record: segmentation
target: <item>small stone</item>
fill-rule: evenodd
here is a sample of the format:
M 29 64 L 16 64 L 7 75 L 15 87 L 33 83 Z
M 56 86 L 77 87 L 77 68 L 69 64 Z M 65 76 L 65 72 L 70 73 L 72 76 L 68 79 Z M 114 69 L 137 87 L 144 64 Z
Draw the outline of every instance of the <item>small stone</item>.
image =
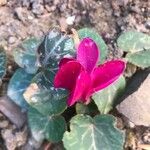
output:
M 45 5 L 45 7 L 48 12 L 52 12 L 56 10 L 56 6 L 53 6 Z
M 10 44 L 14 44 L 16 42 L 17 38 L 13 36 L 11 36 L 10 38 L 9 36 L 8 43 Z
M 44 9 L 43 5 L 39 4 L 33 3 L 32 8 L 32 12 L 36 15 L 42 15 L 44 13 Z
M 28 15 L 29 15 L 26 9 L 21 7 L 17 7 L 16 9 L 15 7 L 15 14 L 18 19 L 19 20 L 23 22 L 23 23 L 27 23 Z
M 133 122 L 129 121 L 128 124 L 129 127 L 131 128 L 135 128 L 135 124 Z
M 3 130 L 2 129 L 1 135 L 2 133 L 2 137 L 5 141 L 6 146 L 8 150 L 15 150 L 16 148 L 21 146 L 25 144 L 27 139 L 27 129 L 26 127 L 21 131 L 17 131 L 16 133 L 15 129 L 11 128 Z
M 26 114 L 22 112 L 22 111 L 19 106 L 18 106 L 11 100 L 10 99 L 8 96 L 4 96 L 6 97 L 1 97 L 0 100 L 0 112 L 2 112 L 12 123 L 16 125 L 17 128 L 20 129 L 25 124 L 26 120 Z
M 130 121 L 136 125 L 150 126 L 150 91 L 149 93 L 150 85 L 150 74 L 149 74 L 140 86 L 137 91 L 134 92 L 125 98 L 125 99 L 117 108 L 119 112 L 129 119 L 129 121 Z M 139 80 L 140 76 L 139 77 L 135 80 Z
M 51 6 L 51 11 L 55 11 L 56 10 L 56 6 Z
M 0 0 L 0 6 L 3 6 L 7 4 L 7 0 Z
M 29 20 L 33 20 L 35 18 L 32 16 L 28 16 L 28 18 Z
M 30 0 L 22 0 L 22 6 L 27 7 L 27 9 L 30 5 Z
M 142 138 L 144 142 L 144 143 L 149 144 L 150 144 L 150 131 L 146 132 L 145 132 Z
M 10 123 L 6 120 L 2 120 L 4 121 L 0 121 L 0 128 L 6 128 L 9 124 Z
M 73 25 L 75 20 L 75 16 L 69 16 L 68 18 L 67 16 L 66 23 L 69 25 Z
M 58 0 L 54 0 L 53 4 L 56 5 L 58 5 L 60 1 Z

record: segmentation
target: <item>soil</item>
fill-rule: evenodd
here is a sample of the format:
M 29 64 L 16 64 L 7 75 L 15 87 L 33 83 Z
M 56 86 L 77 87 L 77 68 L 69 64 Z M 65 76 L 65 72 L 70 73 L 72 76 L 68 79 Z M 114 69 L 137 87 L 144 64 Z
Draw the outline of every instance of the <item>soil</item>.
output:
M 147 0 L 105 0 L 0 0 L 0 45 L 4 46 L 5 50 L 9 57 L 8 68 L 8 74 L 4 81 L 4 87 L 2 88 L 0 94 L 5 93 L 7 85 L 9 79 L 16 67 L 16 65 L 12 60 L 12 50 L 22 41 L 27 38 L 32 36 L 39 37 L 43 36 L 51 29 L 55 27 L 60 27 L 65 30 L 69 32 L 71 28 L 78 29 L 84 27 L 92 27 L 96 29 L 102 36 L 105 40 L 109 47 L 110 53 L 110 57 L 119 57 L 123 54 L 119 50 L 116 45 L 116 39 L 122 32 L 133 29 L 149 34 L 150 34 L 150 2 Z M 26 149 L 27 150 L 32 149 L 31 147 L 21 148 L 28 139 L 26 127 L 18 131 L 9 121 L 6 117 L 0 114 L 0 130 L 1 134 L 0 139 L 0 150 Z M 126 150 L 142 150 L 141 148 L 137 148 L 136 143 L 139 142 L 146 143 L 146 144 L 150 143 L 150 129 L 142 127 L 141 128 L 135 127 L 132 129 L 128 128 L 127 133 L 127 137 L 125 147 Z M 46 143 L 47 148 L 52 147 L 48 149 L 62 149 L 60 144 L 55 145 L 51 145 Z M 10 144 L 14 144 L 14 145 L 10 147 Z M 11 141 L 9 140 L 11 137 Z

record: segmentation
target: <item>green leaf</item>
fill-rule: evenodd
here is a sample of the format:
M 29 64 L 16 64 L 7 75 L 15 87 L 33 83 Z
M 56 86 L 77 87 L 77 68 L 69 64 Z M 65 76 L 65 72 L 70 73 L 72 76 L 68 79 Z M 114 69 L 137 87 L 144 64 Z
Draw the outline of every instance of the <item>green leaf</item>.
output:
M 6 55 L 4 49 L 1 47 L 0 48 L 0 81 L 2 79 L 6 72 L 6 62 L 7 64 Z
M 112 84 L 106 88 L 96 93 L 92 96 L 92 98 L 96 104 L 99 110 L 102 114 L 107 114 L 113 107 L 117 102 L 118 104 L 118 99 L 122 94 L 125 88 L 126 82 L 125 83 L 125 79 L 122 75 L 119 79 Z
M 73 40 L 64 34 L 56 30 L 52 30 L 44 39 L 40 46 L 39 45 L 38 51 L 39 57 L 39 61 L 42 67 L 46 67 L 49 66 L 49 68 L 53 68 L 53 69 L 57 70 L 59 61 L 64 57 L 70 57 L 74 56 L 74 45 Z
M 28 118 L 29 124 L 31 131 L 31 132 L 33 136 L 37 141 L 42 141 L 40 140 L 46 139 L 52 142 L 57 142 L 61 141 L 64 133 L 66 129 L 66 125 L 65 120 L 62 116 L 45 116 L 41 114 L 36 110 L 32 108 L 30 108 L 28 112 Z
M 94 102 L 89 103 L 91 104 L 86 105 L 82 103 L 77 103 L 76 106 L 76 113 L 79 114 L 83 114 L 92 115 L 98 113 L 98 110 Z
M 27 73 L 32 73 L 30 74 L 36 73 L 38 69 L 37 56 L 37 49 L 40 43 L 40 40 L 39 40 L 35 38 L 32 38 L 25 40 L 22 44 L 17 47 L 19 48 L 17 48 L 13 51 L 13 55 L 16 63 L 21 67 L 24 68 Z
M 80 40 L 81 39 L 88 37 L 94 40 L 97 44 L 100 51 L 100 61 L 101 63 L 104 62 L 107 56 L 108 50 L 108 48 L 106 44 L 102 38 L 97 32 L 92 29 L 88 28 L 82 28 L 84 29 L 80 29 L 78 32 Z
M 76 149 L 85 150 L 123 150 L 124 138 L 124 133 L 118 130 L 114 125 L 116 123 L 114 117 L 109 115 L 97 115 L 96 117 L 92 118 L 90 116 L 78 115 L 74 117 L 73 117 L 70 122 L 71 123 L 70 126 L 71 131 L 69 132 L 66 131 L 64 135 L 63 140 L 64 145 L 67 150 L 78 150 Z
M 131 63 L 139 67 L 144 68 L 150 67 L 150 49 L 148 50 L 146 50 L 134 53 L 128 53 L 126 56 L 126 60 Z
M 23 97 L 23 94 L 26 89 L 29 85 L 33 77 L 33 75 L 31 74 L 26 73 L 24 70 L 25 69 L 21 69 L 21 68 L 17 70 L 14 74 L 10 80 L 8 87 L 7 94 L 15 103 L 23 108 L 27 108 L 28 105 L 27 104 Z
M 130 31 L 126 32 L 120 35 L 120 36 L 117 41 L 118 47 L 122 50 L 126 52 L 130 52 L 132 53 L 140 51 L 143 51 L 145 49 L 150 49 L 150 36 L 143 33 L 142 33 L 135 31 Z
M 56 89 L 53 87 L 52 87 L 49 89 L 41 89 L 34 83 L 30 85 L 24 94 L 24 97 L 26 100 L 30 105 L 31 106 L 38 110 L 41 114 L 46 115 L 56 115 L 60 114 L 65 110 L 67 106 L 66 105 L 66 100 L 68 96 L 68 92 L 66 90 L 60 89 Z
M 53 84 L 55 75 L 56 73 L 56 71 L 49 68 L 46 68 L 42 70 L 38 73 L 36 75 L 33 79 L 32 82 L 37 84 L 40 88 L 49 89 L 54 86 Z

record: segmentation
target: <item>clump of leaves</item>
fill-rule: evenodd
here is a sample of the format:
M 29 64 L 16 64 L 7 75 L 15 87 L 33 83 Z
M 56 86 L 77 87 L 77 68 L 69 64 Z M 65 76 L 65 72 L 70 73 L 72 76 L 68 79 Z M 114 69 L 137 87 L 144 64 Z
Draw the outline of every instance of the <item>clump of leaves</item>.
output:
M 135 31 L 129 31 L 120 35 L 120 36 L 117 41 L 118 45 L 118 47 L 122 50 L 127 53 L 126 57 L 125 58 L 127 61 L 128 62 L 133 64 L 141 68 L 146 68 L 150 67 L 150 36 L 146 34 Z
M 32 38 L 25 41 L 16 49 L 14 51 L 14 57 L 17 64 L 21 67 L 14 74 L 10 80 L 7 93 L 10 98 L 23 109 L 28 112 L 28 120 L 32 135 L 37 141 L 48 140 L 52 142 L 58 142 L 62 140 L 66 149 L 71 150 L 75 150 L 79 148 L 85 150 L 89 148 L 94 149 L 100 149 L 121 150 L 123 147 L 125 136 L 123 131 L 116 128 L 116 120 L 112 115 L 108 115 L 109 111 L 118 103 L 118 97 L 120 97 L 125 87 L 125 80 L 122 75 L 125 67 L 125 62 L 121 60 L 116 60 L 106 61 L 108 50 L 107 46 L 101 36 L 92 29 L 85 28 L 77 31 L 79 38 L 79 46 L 74 43 L 73 36 L 67 35 L 55 29 L 51 31 L 42 39 L 38 39 Z M 69 114 L 69 116 L 74 116 L 70 121 L 70 131 L 68 131 L 66 122 L 63 113 L 68 110 L 72 107 L 76 106 L 77 114 Z

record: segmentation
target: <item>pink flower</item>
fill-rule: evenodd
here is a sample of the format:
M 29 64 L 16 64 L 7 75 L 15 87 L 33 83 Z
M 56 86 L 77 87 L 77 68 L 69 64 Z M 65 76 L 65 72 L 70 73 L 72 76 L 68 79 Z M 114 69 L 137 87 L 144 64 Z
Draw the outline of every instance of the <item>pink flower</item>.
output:
M 123 61 L 119 60 L 115 60 L 109 61 L 105 63 L 102 65 L 96 66 L 97 63 L 99 59 L 99 50 L 96 44 L 92 39 L 88 38 L 84 38 L 80 43 L 77 52 L 77 57 L 76 59 L 70 58 L 64 58 L 60 61 L 59 68 L 54 80 L 54 86 L 57 88 L 63 88 L 68 89 L 70 93 L 67 102 L 68 106 L 72 106 L 74 103 L 79 101 L 88 104 L 90 100 L 90 96 L 94 93 L 105 88 L 115 81 L 123 72 L 125 68 L 125 64 Z

